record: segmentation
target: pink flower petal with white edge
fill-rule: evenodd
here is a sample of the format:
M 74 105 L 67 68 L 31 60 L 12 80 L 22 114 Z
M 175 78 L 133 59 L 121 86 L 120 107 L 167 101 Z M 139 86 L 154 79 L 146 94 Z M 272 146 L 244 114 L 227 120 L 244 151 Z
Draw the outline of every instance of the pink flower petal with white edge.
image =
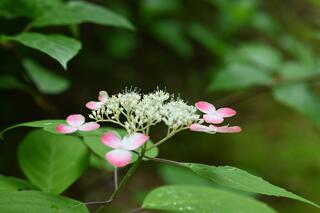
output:
M 213 129 L 207 126 L 199 124 L 193 124 L 189 127 L 191 131 L 205 132 L 210 134 L 214 134 L 215 132 Z
M 92 110 L 96 110 L 100 109 L 103 105 L 105 103 L 93 101 L 88 101 L 90 102 L 87 102 L 85 106 L 89 109 Z
M 118 134 L 111 131 L 103 134 L 101 139 L 103 144 L 104 144 L 112 148 L 118 149 L 116 148 L 121 148 L 121 144 L 122 144 L 120 136 Z
M 99 93 L 98 100 L 103 103 L 106 103 L 108 98 L 108 95 L 106 91 L 100 91 Z
M 217 114 L 223 117 L 231 117 L 235 115 L 236 115 L 236 111 L 234 109 L 230 108 L 219 108 L 216 112 Z
M 80 125 L 84 124 L 85 120 L 85 117 L 83 115 L 79 114 L 72 114 L 74 115 L 69 115 L 66 120 L 66 121 L 70 126 L 77 127 L 82 126 Z
M 198 101 L 195 105 L 197 109 L 204 113 L 210 113 L 215 112 L 215 108 L 214 105 L 213 105 L 210 103 L 203 101 Z
M 144 144 L 149 138 L 150 137 L 146 135 L 141 133 L 134 133 L 129 135 L 128 135 L 124 137 L 122 143 L 122 147 L 127 150 L 134 150 L 138 148 Z
M 68 125 L 60 124 L 56 126 L 56 131 L 59 133 L 65 134 L 69 134 L 74 132 L 78 130 L 76 129 L 78 128 L 74 127 Z
M 222 133 L 237 133 L 241 132 L 242 128 L 241 130 L 241 127 L 237 126 L 223 126 L 219 127 L 212 125 L 210 125 L 210 129 L 211 128 L 217 132 Z
M 206 123 L 220 124 L 221 123 L 224 121 L 224 118 L 215 113 L 210 113 L 212 114 L 207 114 L 203 115 L 203 119 L 204 119 Z
M 78 130 L 83 131 L 92 131 L 97 129 L 101 126 L 97 123 L 95 122 L 90 122 L 86 123 L 82 125 L 79 127 L 78 126 Z
M 111 151 L 106 154 L 106 158 L 109 163 L 116 167 L 123 167 L 129 164 L 131 160 L 132 156 L 131 152 L 126 150 L 118 149 L 116 149 Z

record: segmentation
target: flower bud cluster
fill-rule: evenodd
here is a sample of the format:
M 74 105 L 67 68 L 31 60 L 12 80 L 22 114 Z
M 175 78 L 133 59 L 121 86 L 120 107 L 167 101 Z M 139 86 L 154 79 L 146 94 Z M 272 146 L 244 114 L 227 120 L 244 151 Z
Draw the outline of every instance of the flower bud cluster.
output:
M 93 110 L 91 115 L 88 116 L 98 122 L 101 121 L 110 121 L 121 125 L 126 128 L 128 132 L 148 132 L 150 127 L 158 123 L 163 122 L 167 125 L 170 130 L 178 130 L 190 126 L 191 124 L 200 122 L 200 117 L 197 113 L 196 107 L 186 104 L 183 100 L 170 98 L 174 96 L 162 90 L 157 90 L 148 94 L 141 94 L 134 90 L 133 91 L 127 90 L 123 92 L 107 98 L 107 102 L 102 105 L 99 109 Z
M 179 129 L 185 127 L 187 127 L 194 123 L 198 123 L 200 120 L 200 115 L 196 113 L 197 111 L 196 107 L 186 104 L 183 100 L 179 99 L 175 100 L 173 100 L 165 104 L 161 109 L 162 119 L 166 125 L 170 127 L 172 129 Z

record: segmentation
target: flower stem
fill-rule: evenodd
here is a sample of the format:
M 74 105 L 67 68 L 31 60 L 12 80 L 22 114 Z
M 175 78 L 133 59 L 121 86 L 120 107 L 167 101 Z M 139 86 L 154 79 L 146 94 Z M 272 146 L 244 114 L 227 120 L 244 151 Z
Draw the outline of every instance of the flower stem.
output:
M 144 157 L 147 158 L 149 160 L 163 163 L 167 163 L 171 164 L 185 167 L 186 166 L 185 163 L 180 162 L 166 159 L 158 158 L 154 158 L 146 156 Z
M 168 133 L 167 136 L 162 139 L 146 149 L 146 151 L 150 150 L 160 145 L 169 139 L 177 133 L 181 131 L 190 128 L 188 127 L 183 127 L 183 128 L 175 130 L 172 130 L 171 133 L 168 129 Z
M 158 146 L 170 138 L 176 133 L 174 132 L 169 133 L 166 137 L 165 137 L 151 146 L 146 149 L 147 151 Z
M 118 187 L 118 171 L 116 167 L 114 169 L 114 185 L 116 191 Z
M 134 163 L 126 174 L 121 181 L 119 185 L 116 189 L 112 194 L 108 201 L 104 201 L 88 202 L 83 204 L 106 204 L 100 208 L 99 209 L 97 212 L 104 212 L 104 209 L 108 206 L 115 200 L 118 195 L 122 190 L 127 183 L 130 178 L 134 173 L 140 164 L 143 158 L 143 153 L 144 155 L 145 151 L 144 149 L 142 153 Z
M 126 174 L 121 181 L 119 185 L 115 191 L 113 193 L 110 198 L 110 200 L 114 200 L 117 196 L 122 190 L 127 183 L 130 178 L 134 173 L 140 164 L 143 158 L 143 154 L 138 157 L 138 158 L 134 163 Z
M 101 120 L 97 119 L 96 122 L 108 122 L 116 124 L 120 126 L 121 126 L 126 129 L 125 124 L 124 126 L 121 122 L 109 119 L 99 119 Z

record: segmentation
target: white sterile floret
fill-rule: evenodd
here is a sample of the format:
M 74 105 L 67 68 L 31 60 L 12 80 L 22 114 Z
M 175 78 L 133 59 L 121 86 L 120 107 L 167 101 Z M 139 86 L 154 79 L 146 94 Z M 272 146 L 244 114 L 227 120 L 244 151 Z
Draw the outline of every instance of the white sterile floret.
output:
M 177 100 L 173 100 L 163 106 L 162 111 L 162 119 L 166 125 L 173 129 L 177 129 L 189 126 L 190 125 L 199 121 L 199 117 L 200 117 L 197 113 L 197 109 L 193 106 L 189 105 L 187 105 L 183 100 L 179 99 Z

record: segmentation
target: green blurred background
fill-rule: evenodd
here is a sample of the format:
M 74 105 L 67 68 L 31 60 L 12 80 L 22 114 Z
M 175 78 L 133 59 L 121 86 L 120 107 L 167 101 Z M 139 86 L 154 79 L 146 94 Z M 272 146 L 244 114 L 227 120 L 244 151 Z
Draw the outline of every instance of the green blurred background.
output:
M 20 122 L 44 119 L 59 119 L 73 113 L 88 113 L 84 106 L 87 101 L 96 99 L 99 90 L 105 90 L 112 94 L 122 91 L 126 87 L 139 87 L 142 92 L 149 92 L 159 87 L 178 94 L 190 103 L 200 100 L 207 100 L 218 106 L 230 106 L 238 111 L 237 117 L 231 120 L 231 124 L 241 125 L 243 133 L 233 135 L 225 134 L 210 135 L 188 132 L 180 133 L 160 148 L 160 157 L 181 161 L 199 162 L 215 165 L 232 165 L 249 171 L 318 203 L 320 202 L 320 69 L 319 50 L 320 30 L 320 0 L 285 0 L 281 1 L 243 0 L 121 0 L 96 0 L 91 2 L 106 7 L 126 17 L 132 22 L 136 29 L 132 31 L 124 29 L 91 24 L 84 24 L 70 29 L 62 27 L 50 27 L 36 31 L 47 33 L 59 33 L 75 37 L 81 41 L 82 49 L 76 57 L 71 60 L 66 71 L 55 61 L 38 51 L 19 45 L 3 45 L 0 49 L 0 72 L 1 128 Z M 147 191 L 159 185 L 172 183 L 209 184 L 175 167 L 164 167 L 155 163 L 147 162 L 140 169 L 120 198 L 111 212 L 120 212 L 137 207 Z M 106 198 L 112 189 L 112 177 L 110 172 L 92 168 L 64 194 L 80 200 L 98 200 Z M 16 161 L 17 145 L 28 130 L 19 129 L 7 134 L 5 142 L 0 143 L 0 173 L 8 175 L 23 176 Z M 12 35 L 21 32 L 29 19 L 23 16 L 7 18 L 0 5 L 0 34 Z M 261 197 L 270 205 L 281 212 L 316 212 L 315 208 L 287 199 L 276 199 Z M 28 70 L 28 63 L 33 69 L 41 64 L 40 70 L 44 69 L 52 75 L 58 75 L 52 83 L 49 79 L 44 86 Z M 27 58 L 33 58 L 29 64 Z

